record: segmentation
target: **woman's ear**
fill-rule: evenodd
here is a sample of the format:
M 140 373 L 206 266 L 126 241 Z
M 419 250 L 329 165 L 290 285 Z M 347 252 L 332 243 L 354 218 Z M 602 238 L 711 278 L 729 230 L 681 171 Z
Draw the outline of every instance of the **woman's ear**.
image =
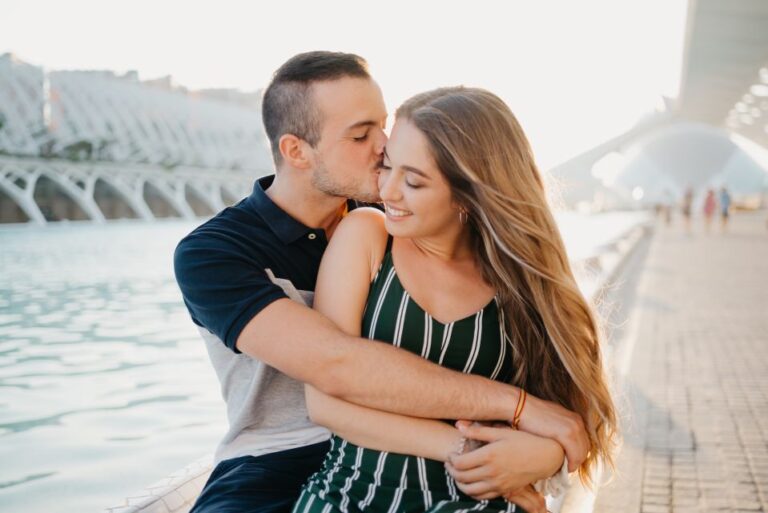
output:
M 280 137 L 278 146 L 284 162 L 291 167 L 299 169 L 309 169 L 313 167 L 314 161 L 314 149 L 304 140 L 292 134 L 285 134 Z

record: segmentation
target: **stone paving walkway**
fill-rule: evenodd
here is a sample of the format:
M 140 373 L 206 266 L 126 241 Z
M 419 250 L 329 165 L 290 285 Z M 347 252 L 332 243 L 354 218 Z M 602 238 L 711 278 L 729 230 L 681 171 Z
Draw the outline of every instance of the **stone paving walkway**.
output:
M 618 460 L 618 475 L 598 491 L 595 512 L 641 513 L 732 511 L 768 511 L 768 233 L 765 212 L 758 214 L 735 214 L 728 233 L 721 234 L 718 225 L 707 235 L 701 225 L 694 224 L 692 235 L 684 234 L 681 226 L 658 227 L 642 266 L 627 347 L 633 347 L 626 375 L 621 378 L 624 409 L 624 445 Z

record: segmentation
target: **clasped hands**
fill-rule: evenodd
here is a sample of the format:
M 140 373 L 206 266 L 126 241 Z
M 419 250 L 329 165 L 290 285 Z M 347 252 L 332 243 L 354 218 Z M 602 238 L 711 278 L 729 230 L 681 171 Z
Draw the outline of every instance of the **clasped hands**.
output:
M 531 513 L 546 513 L 546 504 L 543 496 L 535 490 L 532 484 L 540 479 L 552 475 L 562 466 L 564 453 L 561 445 L 556 441 L 513 429 L 504 423 L 482 423 L 466 421 L 457 421 L 456 426 L 464 437 L 476 448 L 462 454 L 452 453 L 445 467 L 455 481 L 460 490 L 478 500 L 493 499 L 501 496 Z

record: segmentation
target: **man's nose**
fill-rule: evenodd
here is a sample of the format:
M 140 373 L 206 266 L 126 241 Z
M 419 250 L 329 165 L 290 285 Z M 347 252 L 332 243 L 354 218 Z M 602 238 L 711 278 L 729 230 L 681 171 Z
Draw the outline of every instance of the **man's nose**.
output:
M 377 137 L 374 145 L 374 149 L 377 155 L 383 155 L 384 149 L 387 141 L 387 137 L 383 130 L 379 129 L 377 132 Z

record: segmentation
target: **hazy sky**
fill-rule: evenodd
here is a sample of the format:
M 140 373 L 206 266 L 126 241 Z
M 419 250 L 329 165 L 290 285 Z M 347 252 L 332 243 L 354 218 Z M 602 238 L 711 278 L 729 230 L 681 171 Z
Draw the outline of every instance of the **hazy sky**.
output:
M 25 61 L 52 69 L 89 69 L 138 70 L 143 79 L 171 74 L 177 82 L 191 88 L 226 87 L 254 90 L 264 86 L 274 70 L 291 55 L 305 50 L 324 49 L 355 52 L 366 58 L 383 89 L 390 112 L 412 94 L 435 87 L 460 84 L 483 86 L 505 98 L 521 121 L 544 168 L 553 165 L 630 127 L 640 116 L 654 109 L 661 95 L 676 96 L 678 91 L 687 2 L 683 0 L 612 0 L 446 1 L 416 0 L 375 3 L 334 0 L 271 2 L 224 0 L 211 1 L 149 0 L 116 1 L 106 0 L 4 0 L 0 20 L 0 52 L 11 51 Z

